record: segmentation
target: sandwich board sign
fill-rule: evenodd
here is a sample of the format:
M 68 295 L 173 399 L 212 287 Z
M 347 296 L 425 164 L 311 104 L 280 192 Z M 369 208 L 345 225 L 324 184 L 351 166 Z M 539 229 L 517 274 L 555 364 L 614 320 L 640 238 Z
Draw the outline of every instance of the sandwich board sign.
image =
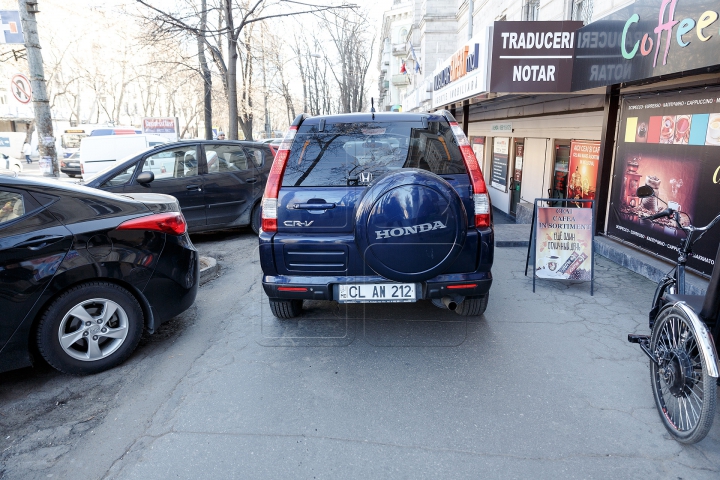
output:
M 528 262 L 532 253 L 533 261 L 533 292 L 535 292 L 535 279 L 591 281 L 591 296 L 594 292 L 594 247 L 593 243 L 594 199 L 535 199 L 534 210 L 528 256 Z M 582 208 L 577 205 L 588 203 L 591 208 Z M 538 206 L 542 202 L 548 202 L 546 207 Z M 526 276 L 528 267 L 526 262 Z

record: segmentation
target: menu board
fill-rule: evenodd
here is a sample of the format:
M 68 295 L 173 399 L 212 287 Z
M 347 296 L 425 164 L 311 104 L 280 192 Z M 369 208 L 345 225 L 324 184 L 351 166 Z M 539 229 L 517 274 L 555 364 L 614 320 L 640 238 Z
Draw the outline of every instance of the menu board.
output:
M 509 156 L 509 138 L 505 137 L 495 137 L 493 140 L 493 147 L 491 175 L 491 186 L 504 192 L 508 191 L 507 190 L 508 160 Z
M 637 188 L 644 185 L 652 187 L 659 198 L 666 202 L 675 202 L 682 213 L 681 222 L 686 226 L 691 220 L 695 226 L 706 226 L 720 211 L 720 89 L 696 89 L 658 95 L 624 96 L 615 162 L 607 233 L 673 261 L 677 256 L 677 248 L 686 235 L 671 218 L 664 218 L 651 221 L 643 219 L 666 207 L 654 197 L 640 199 L 636 195 Z M 694 254 L 688 261 L 688 266 L 705 274 L 711 274 L 720 238 L 720 227 L 708 232 L 694 247 Z
M 571 280 L 592 280 L 593 221 L 592 214 L 592 209 L 578 208 L 538 207 L 535 229 L 535 275 L 540 278 Z

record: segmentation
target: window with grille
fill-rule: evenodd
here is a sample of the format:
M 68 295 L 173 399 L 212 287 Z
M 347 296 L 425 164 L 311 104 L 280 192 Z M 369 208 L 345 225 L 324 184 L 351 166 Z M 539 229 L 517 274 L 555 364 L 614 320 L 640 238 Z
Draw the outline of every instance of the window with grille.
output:
M 539 18 L 540 0 L 525 0 L 523 8 L 523 20 L 528 21 L 537 21 Z
M 571 14 L 571 19 L 577 21 L 581 21 L 587 24 L 591 22 L 593 14 L 593 0 L 571 0 L 571 5 L 572 9 Z

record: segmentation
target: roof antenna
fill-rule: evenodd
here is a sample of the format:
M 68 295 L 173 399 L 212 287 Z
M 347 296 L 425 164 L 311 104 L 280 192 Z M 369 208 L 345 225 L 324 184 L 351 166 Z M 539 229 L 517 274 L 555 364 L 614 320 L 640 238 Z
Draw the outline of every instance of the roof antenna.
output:
M 371 110 L 370 110 L 372 114 L 372 118 L 374 121 L 375 117 L 375 110 L 376 112 L 374 105 L 374 97 L 371 97 Z

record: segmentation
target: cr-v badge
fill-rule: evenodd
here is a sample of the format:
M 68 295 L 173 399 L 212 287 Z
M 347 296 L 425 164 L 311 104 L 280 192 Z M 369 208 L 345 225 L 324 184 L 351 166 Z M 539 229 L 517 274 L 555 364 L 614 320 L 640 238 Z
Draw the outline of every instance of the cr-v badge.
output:
M 284 221 L 283 224 L 288 227 L 308 227 L 314 223 L 314 221 Z
M 432 230 L 447 228 L 441 221 L 436 221 L 432 223 L 426 223 L 413 226 L 375 231 L 378 239 L 403 236 L 403 235 L 416 234 L 419 232 L 426 232 Z

